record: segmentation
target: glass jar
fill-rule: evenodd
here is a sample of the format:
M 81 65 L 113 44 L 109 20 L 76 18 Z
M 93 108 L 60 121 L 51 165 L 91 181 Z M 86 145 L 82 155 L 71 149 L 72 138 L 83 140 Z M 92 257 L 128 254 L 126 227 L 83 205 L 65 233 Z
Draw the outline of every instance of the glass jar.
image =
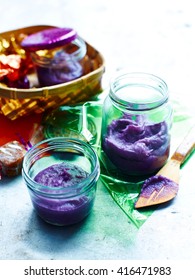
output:
M 118 172 L 127 175 L 134 176 L 147 175 L 157 172 L 165 163 L 169 157 L 170 145 L 170 130 L 172 123 L 172 108 L 170 103 L 167 84 L 160 78 L 154 75 L 146 73 L 125 73 L 119 72 L 119 74 L 111 80 L 109 93 L 104 102 L 103 110 L 101 143 L 102 147 L 104 160 L 108 169 L 114 173 Z
M 91 212 L 94 202 L 96 191 L 96 187 L 100 172 L 98 158 L 95 152 L 90 145 L 82 141 L 72 138 L 60 137 L 56 137 L 42 141 L 31 148 L 26 154 L 23 161 L 23 168 L 22 172 L 23 178 L 27 186 L 33 206 L 39 216 L 48 223 L 61 226 L 73 224 L 81 221 Z
M 82 38 L 71 28 L 50 28 L 30 35 L 23 40 L 21 45 L 26 51 L 30 52 L 33 63 L 35 67 L 39 83 L 39 86 L 43 87 L 55 85 L 71 81 L 82 76 L 84 69 L 83 71 L 82 61 L 86 54 L 86 44 Z

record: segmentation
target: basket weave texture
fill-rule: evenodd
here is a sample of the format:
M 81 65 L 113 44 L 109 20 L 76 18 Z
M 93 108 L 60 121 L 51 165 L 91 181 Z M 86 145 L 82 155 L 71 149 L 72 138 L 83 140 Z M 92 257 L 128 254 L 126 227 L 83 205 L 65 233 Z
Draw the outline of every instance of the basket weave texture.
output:
M 27 89 L 9 88 L 0 83 L 0 113 L 13 120 L 33 112 L 40 113 L 50 108 L 55 108 L 61 105 L 80 103 L 89 100 L 102 91 L 102 79 L 105 69 L 105 64 L 103 56 L 92 46 L 89 43 L 85 42 L 87 47 L 87 52 L 83 60 L 82 65 L 85 73 L 79 78 L 72 81 L 57 85 L 45 87 L 39 87 Z M 32 26 L 6 32 L 0 34 L 0 37 L 9 40 L 12 35 L 16 36 L 23 33 L 28 35 L 45 29 L 55 27 L 53 26 Z

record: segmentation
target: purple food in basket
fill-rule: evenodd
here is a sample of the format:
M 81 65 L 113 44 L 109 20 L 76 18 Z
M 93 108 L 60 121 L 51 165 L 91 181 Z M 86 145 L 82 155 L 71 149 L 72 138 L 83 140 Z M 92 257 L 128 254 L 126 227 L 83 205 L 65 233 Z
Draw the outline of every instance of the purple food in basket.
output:
M 72 59 L 70 55 L 61 52 L 61 53 L 56 54 L 53 58 L 53 60 L 48 63 L 37 63 L 36 68 L 40 86 L 50 86 L 59 84 L 72 81 L 73 80 L 80 77 L 83 73 L 83 69 L 79 62 Z
M 31 53 L 32 60 L 34 64 L 37 74 L 40 86 L 42 87 L 55 85 L 71 81 L 82 76 L 83 72 L 83 68 L 81 64 L 81 59 L 85 56 L 86 52 L 86 45 L 84 41 L 77 35 L 76 31 L 71 28 L 50 28 L 45 30 L 32 34 L 28 36 L 23 40 L 21 44 L 23 48 L 27 51 Z

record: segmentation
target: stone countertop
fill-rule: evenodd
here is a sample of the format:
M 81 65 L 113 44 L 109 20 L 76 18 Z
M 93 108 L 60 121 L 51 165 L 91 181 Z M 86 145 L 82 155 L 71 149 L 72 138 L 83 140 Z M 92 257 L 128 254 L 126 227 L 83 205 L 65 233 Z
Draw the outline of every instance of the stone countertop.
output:
M 107 88 L 109 79 L 116 69 L 126 67 L 131 71 L 150 72 L 163 78 L 169 86 L 171 98 L 179 103 L 186 113 L 192 116 L 191 120 L 193 123 L 194 111 L 194 92 L 195 39 L 195 20 L 192 7 L 193 1 L 185 0 L 162 1 L 150 0 L 140 0 L 136 1 L 128 0 L 115 1 L 91 0 L 79 1 L 80 0 L 17 1 L 11 0 L 2 2 L 0 6 L 1 17 L 0 32 L 11 30 L 30 25 L 43 25 L 70 26 L 75 28 L 82 37 L 101 52 L 104 56 L 106 61 L 106 71 L 104 77 L 104 87 Z M 43 222 L 34 212 L 29 196 L 21 176 L 11 179 L 3 179 L 0 183 L 0 259 L 67 259 L 72 260 L 77 259 L 144 259 L 156 259 L 187 260 L 195 258 L 195 224 L 194 203 L 195 199 L 194 172 L 195 157 L 193 155 L 181 171 L 181 178 L 178 196 L 168 205 L 159 207 L 148 219 L 138 231 L 128 218 L 116 204 L 103 185 L 99 182 L 94 208 L 89 217 L 83 222 L 77 225 L 65 228 L 52 226 Z M 177 144 L 183 138 L 178 131 L 175 136 Z

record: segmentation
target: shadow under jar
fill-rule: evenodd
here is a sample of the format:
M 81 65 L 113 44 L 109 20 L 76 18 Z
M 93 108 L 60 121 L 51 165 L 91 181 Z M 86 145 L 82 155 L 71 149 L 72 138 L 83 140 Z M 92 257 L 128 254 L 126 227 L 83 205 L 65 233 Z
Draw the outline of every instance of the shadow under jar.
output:
M 102 156 L 108 170 L 115 173 L 118 172 L 126 175 L 135 176 L 145 176 L 153 173 L 160 169 L 165 163 L 169 157 L 170 145 L 170 130 L 172 123 L 172 108 L 170 103 L 167 84 L 160 78 L 154 75 L 146 73 L 129 73 L 119 72 L 118 75 L 111 80 L 109 93 L 104 102 L 103 110 L 101 143 L 103 152 Z
M 95 200 L 97 181 L 100 173 L 97 155 L 90 145 L 82 141 L 72 138 L 60 137 L 56 137 L 42 141 L 31 148 L 26 154 L 23 161 L 23 168 L 22 172 L 23 178 L 27 186 L 33 206 L 40 217 L 47 222 L 52 224 L 61 226 L 74 224 L 79 222 L 85 218 L 91 211 Z

